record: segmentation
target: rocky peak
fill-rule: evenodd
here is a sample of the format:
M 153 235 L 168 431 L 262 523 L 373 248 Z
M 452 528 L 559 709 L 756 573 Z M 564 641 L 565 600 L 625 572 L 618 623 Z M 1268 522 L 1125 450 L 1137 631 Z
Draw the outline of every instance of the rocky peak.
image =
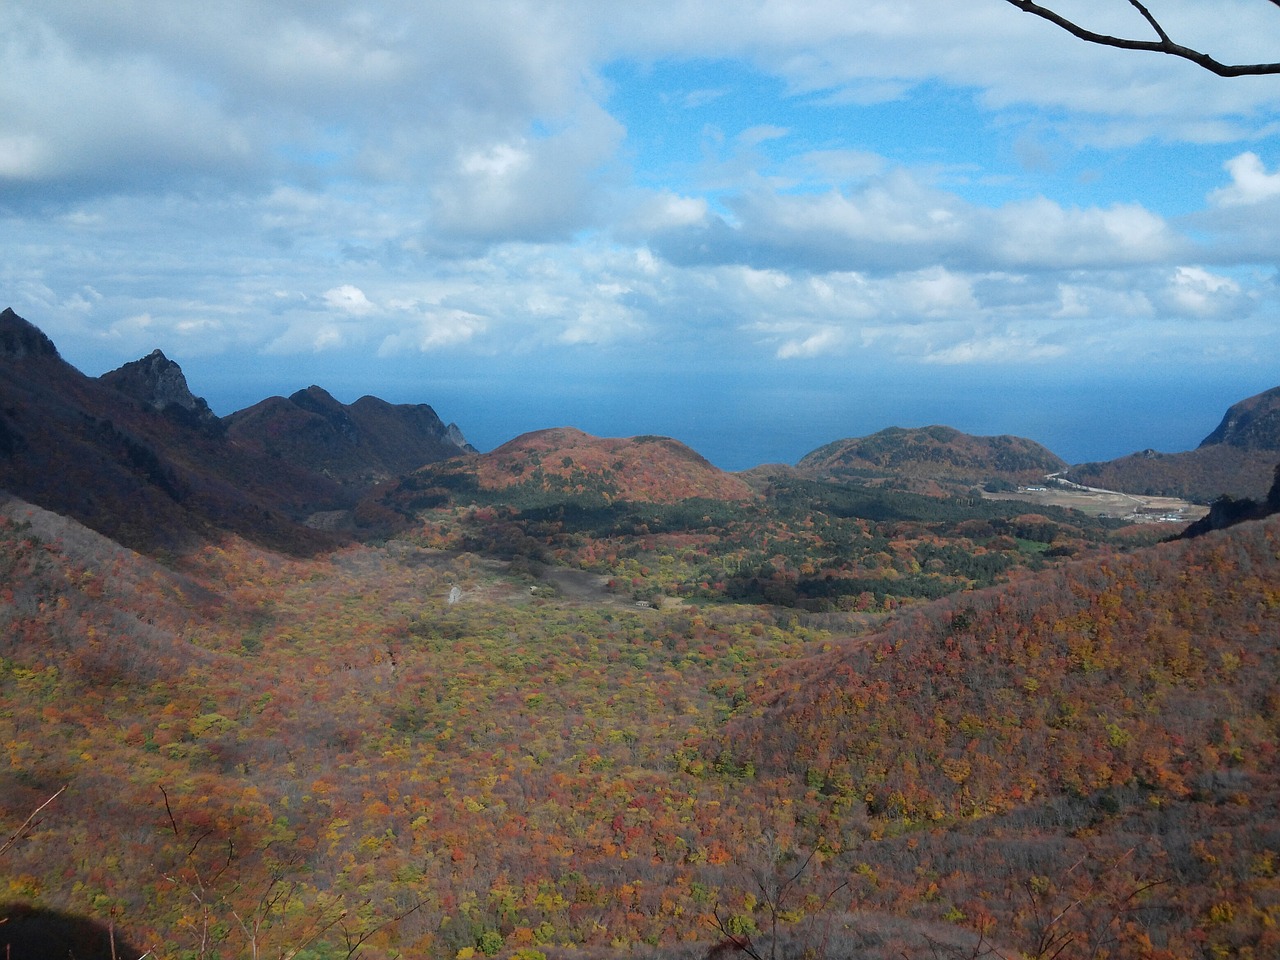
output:
M 99 379 L 106 384 L 159 412 L 165 413 L 196 425 L 212 427 L 220 423 L 219 418 L 213 413 L 204 399 L 196 396 L 191 392 L 181 367 L 157 349 L 146 357 L 126 364 L 116 370 L 103 374 Z
M 51 340 L 36 327 L 18 315 L 9 307 L 0 313 L 0 356 L 15 359 L 22 359 L 30 357 L 60 359 L 57 349 Z

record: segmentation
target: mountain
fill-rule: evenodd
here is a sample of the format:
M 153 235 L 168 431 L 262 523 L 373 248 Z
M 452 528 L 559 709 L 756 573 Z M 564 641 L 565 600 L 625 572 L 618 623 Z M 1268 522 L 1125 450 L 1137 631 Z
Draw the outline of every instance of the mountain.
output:
M 429 405 L 395 405 L 368 395 L 346 406 L 315 385 L 286 397 L 273 397 L 231 415 L 224 420 L 230 441 L 263 456 L 297 465 L 331 478 L 346 487 L 361 490 L 430 463 L 473 451 L 455 424 L 445 425 Z
M 462 441 L 456 427 L 443 425 L 428 406 L 392 406 L 369 396 L 347 409 L 315 386 L 288 401 L 268 402 L 225 422 L 216 417 L 203 399 L 192 394 L 180 366 L 158 351 L 97 378 L 88 377 L 63 360 L 50 338 L 8 308 L 0 319 L 0 489 L 79 521 L 125 545 L 149 552 L 184 552 L 228 532 L 277 549 L 306 552 L 334 545 L 334 535 L 307 528 L 311 516 L 349 510 L 368 486 L 394 472 L 459 452 Z M 366 455 L 371 467 L 355 466 Z M 269 415 L 283 406 L 288 416 Z
M 0 493 L 0 862 L 6 887 L 0 918 L 50 946 L 49 922 L 78 934 L 62 951 L 87 952 L 79 917 L 101 922 L 114 944 L 139 944 L 157 956 L 578 957 L 684 960 L 723 953 L 900 960 L 1026 956 L 1125 960 L 1280 956 L 1280 662 L 1280 516 L 1142 550 L 1112 521 L 978 497 L 924 497 L 881 485 L 829 483 L 779 468 L 755 476 L 759 493 L 669 438 L 604 439 L 566 428 L 527 434 L 488 454 L 460 454 L 378 487 L 351 512 L 411 516 L 416 498 L 440 503 L 407 539 L 322 550 L 277 503 L 349 502 L 356 490 L 203 425 L 162 354 L 118 377 L 84 378 L 37 329 L 0 316 L 1 472 L 51 467 L 36 495 L 111 500 L 140 541 L 146 524 L 220 539 L 162 562 L 127 549 L 67 517 Z M 318 416 L 356 448 L 364 414 L 307 390 L 278 422 L 291 451 L 330 450 L 290 433 Z M 291 556 L 225 533 L 252 528 L 265 510 L 314 547 Z
M 1068 479 L 1081 484 L 1145 495 L 1174 496 L 1201 502 L 1210 502 L 1222 496 L 1236 498 L 1264 498 L 1272 481 L 1274 469 L 1280 460 L 1280 386 L 1241 401 L 1230 407 L 1219 424 L 1194 450 L 1174 453 L 1146 450 L 1110 461 L 1086 463 L 1072 466 L 1067 474 Z
M 197 397 L 191 392 L 181 367 L 157 349 L 146 357 L 129 363 L 98 378 L 102 382 L 156 411 L 169 415 L 189 425 L 199 427 L 217 435 L 224 430 L 222 423 L 203 398 Z
M 1244 498 L 1262 496 L 1267 491 L 1273 469 L 1280 458 L 1280 452 L 1244 449 L 1221 444 L 1178 453 L 1162 453 L 1152 450 L 1146 450 L 1109 461 L 1087 463 L 1071 466 L 1065 478 L 1080 484 L 1148 496 L 1170 496 L 1207 504 L 1222 496 Z
M 1200 448 L 1222 444 L 1244 449 L 1274 451 L 1280 451 L 1280 387 L 1276 387 L 1241 401 L 1230 407 L 1217 428 L 1202 441 Z
M 1042 480 L 1045 475 L 1063 469 L 1067 464 L 1044 447 L 1030 440 L 1011 436 L 972 436 L 946 426 L 931 426 L 911 429 L 892 427 L 866 437 L 839 440 L 814 450 L 799 461 L 798 468 L 812 476 L 835 479 L 892 479 L 916 483 L 939 481 L 969 485 L 991 481 L 1024 483 Z
M 731 501 L 752 500 L 756 495 L 742 479 L 719 469 L 684 444 L 666 437 L 598 438 L 575 428 L 561 427 L 526 433 L 486 454 L 429 467 L 415 473 L 401 485 L 409 492 L 437 488 L 458 491 L 502 492 L 509 496 L 544 497 L 548 494 L 588 497 L 614 501 L 670 503 L 697 498 Z

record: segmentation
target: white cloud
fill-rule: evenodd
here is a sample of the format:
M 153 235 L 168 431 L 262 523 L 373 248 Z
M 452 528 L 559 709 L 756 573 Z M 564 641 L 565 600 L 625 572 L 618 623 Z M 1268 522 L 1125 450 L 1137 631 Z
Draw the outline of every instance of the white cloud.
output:
M 0 21 L 0 53 L 9 80 L 0 85 L 0 283 L 36 321 L 134 356 L 176 340 L 188 351 L 269 352 L 275 359 L 341 351 L 353 361 L 473 353 L 494 364 L 560 351 L 594 359 L 620 343 L 640 361 L 694 357 L 700 362 L 903 358 L 953 365 L 1077 359 L 1086 340 L 1097 357 L 1137 341 L 1185 345 L 1186 330 L 1231 320 L 1242 343 L 1260 343 L 1280 322 L 1274 263 L 1280 244 L 1280 173 L 1270 169 L 1280 93 L 1274 82 L 1220 82 L 1167 58 L 1092 49 L 1003 4 L 924 0 L 756 0 L 746 16 L 738 5 L 659 0 L 643 5 L 493 0 L 480 4 L 234 0 L 202 5 L 10 0 Z M 1169 1 L 1172 26 L 1225 52 L 1268 59 L 1266 3 Z M 612 67 L 682 64 L 695 67 L 663 104 L 691 126 L 646 131 L 644 112 L 625 130 Z M 1113 167 L 1137 141 L 1159 158 L 1146 187 L 1130 188 Z M 900 128 L 877 140 L 864 131 L 862 105 L 902 101 Z M 1052 148 L 1034 170 L 1018 164 L 1016 143 L 1029 131 Z M 973 98 L 982 129 L 947 131 L 948 110 Z M 983 161 L 955 159 L 950 139 L 992 142 Z M 1176 214 L 1206 193 L 1206 175 L 1221 178 L 1204 211 Z M 932 114 L 912 111 L 940 89 L 950 97 Z M 1180 155 L 1177 141 L 1234 146 Z
M 710 205 L 704 197 L 681 196 L 668 190 L 644 197 L 632 219 L 631 229 L 637 230 L 642 234 L 659 233 L 665 230 L 700 226 L 706 223 Z
M 846 338 L 844 331 L 835 327 L 824 327 L 802 339 L 789 339 L 777 348 L 776 356 L 783 360 L 820 356 L 843 344 Z
M 1179 315 L 1200 318 L 1238 318 L 1249 306 L 1239 283 L 1232 278 L 1212 273 L 1199 266 L 1181 266 L 1175 269 L 1160 301 L 1165 308 Z
M 1158 262 L 1174 254 L 1183 243 L 1161 218 L 1136 204 L 1120 204 L 1104 209 L 1068 209 L 1042 197 L 1030 201 L 1014 203 L 994 212 L 991 222 L 990 245 L 999 262 L 1009 266 L 1062 268 L 1088 266 L 1102 267 Z
M 49 168 L 52 160 L 50 146 L 44 139 L 32 134 L 11 134 L 0 138 L 0 179 L 23 180 L 34 178 Z
M 970 279 L 939 267 L 935 267 L 894 280 L 895 291 L 892 299 L 899 304 L 901 312 L 926 316 L 950 316 L 974 312 L 976 305 Z
M 1044 343 L 1024 336 L 996 334 L 959 343 L 939 349 L 926 355 L 923 359 L 926 363 L 945 365 L 1037 363 L 1062 357 L 1068 353 L 1067 348 L 1059 344 Z
M 1243 206 L 1255 204 L 1280 197 L 1280 173 L 1267 173 L 1260 156 L 1252 152 L 1245 152 L 1230 159 L 1223 165 L 1232 178 L 1231 186 L 1217 189 L 1210 194 L 1210 201 L 1223 207 Z
M 734 214 L 734 223 L 720 217 L 658 226 L 653 246 L 676 264 L 733 263 L 818 271 L 841 269 L 889 271 L 922 269 L 932 264 L 980 270 L 1097 268 L 1165 262 L 1187 246 L 1162 218 L 1135 203 L 1099 208 L 1067 208 L 1043 197 L 992 208 L 981 207 L 926 184 L 908 170 L 898 167 L 851 190 L 809 195 L 788 195 L 757 190 L 727 201 Z
M 331 307 L 341 312 L 356 316 L 364 316 L 374 312 L 378 308 L 368 300 L 364 292 L 357 287 L 349 284 L 345 284 L 326 291 L 323 296 L 326 303 Z
M 385 357 L 394 355 L 408 349 L 425 353 L 466 343 L 487 331 L 488 324 L 485 318 L 460 309 L 434 308 L 428 310 L 415 322 L 395 333 L 390 334 L 383 339 L 377 351 L 379 356 Z
M 512 239 L 562 239 L 594 221 L 598 172 L 609 160 L 623 134 L 618 122 L 597 107 L 580 109 L 559 131 L 537 138 L 524 136 L 460 151 L 451 168 L 445 170 L 432 191 L 434 203 L 433 218 L 436 229 L 451 237 L 485 240 Z
M 601 289 L 597 296 L 581 304 L 570 322 L 565 325 L 558 337 L 560 342 L 571 345 L 588 344 L 602 344 L 623 338 L 631 338 L 641 331 L 643 325 L 632 310 L 616 299 L 621 290 Z

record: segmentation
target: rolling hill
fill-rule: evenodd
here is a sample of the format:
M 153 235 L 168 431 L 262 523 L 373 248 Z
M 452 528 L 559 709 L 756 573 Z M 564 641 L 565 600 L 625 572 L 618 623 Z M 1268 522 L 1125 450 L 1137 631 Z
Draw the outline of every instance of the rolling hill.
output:
M 606 502 L 671 503 L 696 498 L 729 501 L 750 501 L 757 496 L 741 478 L 720 470 L 685 445 L 666 437 L 600 438 L 566 426 L 524 434 L 483 455 L 429 466 L 408 477 L 401 485 L 408 490 L 432 489 L 469 490 L 537 499 L 549 494 L 566 494 L 594 498 Z
M 909 429 L 892 427 L 866 437 L 839 440 L 823 446 L 804 456 L 797 465 L 800 471 L 819 478 L 874 480 L 889 478 L 917 483 L 942 482 L 972 486 L 991 481 L 1019 484 L 1039 482 L 1047 475 L 1065 468 L 1066 463 L 1041 445 L 1019 437 L 1006 436 L 976 437 L 942 425 Z
M 756 682 L 748 704 L 707 751 L 768 780 L 806 783 L 841 813 L 821 825 L 825 836 L 913 837 L 858 850 L 879 880 L 874 896 L 918 897 L 931 877 L 935 897 L 969 917 L 986 912 L 1006 935 L 1021 926 L 1031 942 L 1044 933 L 1051 899 L 1066 912 L 1056 933 L 1083 955 L 1106 946 L 1128 956 L 1191 956 L 1205 943 L 1215 951 L 1280 949 L 1265 917 L 1280 903 L 1280 877 L 1268 867 L 1280 841 L 1280 666 L 1275 649 L 1280 630 L 1280 520 L 1272 518 L 1181 544 L 1164 544 L 1112 561 L 1073 564 L 1020 583 L 955 597 L 918 609 L 870 634 L 831 644 L 825 652 L 792 661 Z M 982 877 L 1020 875 L 1033 884 L 1000 904 L 989 898 Z M 1233 904 L 1231 922 L 1214 920 L 1223 903 Z

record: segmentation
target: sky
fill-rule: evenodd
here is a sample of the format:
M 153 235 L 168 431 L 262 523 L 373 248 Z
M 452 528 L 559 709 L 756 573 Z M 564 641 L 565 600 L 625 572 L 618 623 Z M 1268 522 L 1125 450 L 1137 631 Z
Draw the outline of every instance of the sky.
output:
M 1196 446 L 1232 403 L 1280 383 L 1280 77 L 1221 79 L 1171 57 L 1090 46 L 1000 0 L 648 0 L 620 5 L 592 0 L 1 0 L 0 14 L 0 300 L 50 335 L 66 359 L 93 377 L 159 349 L 182 366 L 191 387 L 221 415 L 316 383 L 346 403 L 368 393 L 396 403 L 429 403 L 483 451 L 534 428 L 571 425 L 601 436 L 672 435 L 727 470 L 798 459 L 821 444 L 894 426 L 949 425 L 970 433 L 1025 435 L 1073 463 Z M 1267 0 L 1149 0 L 1173 38 L 1237 63 L 1280 60 L 1280 9 Z M 1098 31 L 1151 36 L 1128 0 L 1064 0 L 1058 8 Z

